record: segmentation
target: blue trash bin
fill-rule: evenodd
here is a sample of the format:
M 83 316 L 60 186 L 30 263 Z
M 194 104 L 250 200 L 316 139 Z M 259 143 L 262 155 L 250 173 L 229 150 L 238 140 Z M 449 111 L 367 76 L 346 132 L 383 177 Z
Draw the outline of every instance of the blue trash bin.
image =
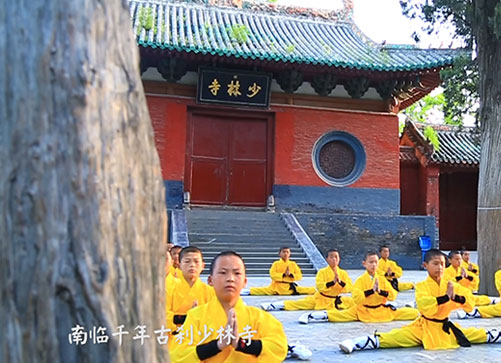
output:
M 422 252 L 422 263 L 423 265 L 425 253 L 431 249 L 432 249 L 432 242 L 430 237 L 428 236 L 421 236 L 418 238 L 419 242 L 419 247 L 421 248 Z

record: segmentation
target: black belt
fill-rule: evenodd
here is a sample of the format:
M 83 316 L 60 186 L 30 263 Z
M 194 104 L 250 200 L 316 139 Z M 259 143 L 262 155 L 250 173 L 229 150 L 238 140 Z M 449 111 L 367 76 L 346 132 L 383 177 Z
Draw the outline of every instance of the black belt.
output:
M 299 294 L 296 288 L 297 286 L 297 284 L 293 282 L 289 283 L 290 285 L 289 289 L 293 291 L 292 295 L 299 295 Z
M 329 298 L 335 299 L 335 308 L 338 309 L 339 309 L 339 305 L 343 304 L 342 303 L 341 296 L 333 296 L 325 294 L 321 292 L 318 292 L 323 296 Z
M 438 323 L 442 323 L 442 328 L 445 333 L 450 334 L 451 329 L 458 343 L 461 347 L 471 347 L 471 344 L 462 331 L 452 322 L 447 318 L 443 319 L 437 319 L 427 318 L 427 317 L 423 315 L 423 318 L 430 321 Z
M 399 291 L 399 286 L 397 278 L 393 278 L 390 282 L 391 286 L 397 291 Z
M 388 304 L 381 304 L 377 305 L 362 305 L 365 307 L 371 309 L 375 309 L 379 307 L 381 307 L 390 308 L 390 309 L 395 311 L 396 309 L 396 307 L 392 305 Z

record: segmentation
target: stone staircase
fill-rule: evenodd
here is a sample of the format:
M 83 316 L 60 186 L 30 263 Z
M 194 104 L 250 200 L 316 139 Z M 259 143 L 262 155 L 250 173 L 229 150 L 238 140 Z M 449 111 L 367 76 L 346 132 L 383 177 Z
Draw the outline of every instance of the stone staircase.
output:
M 297 262 L 305 276 L 315 275 L 316 271 L 309 259 L 305 253 L 286 226 L 279 214 L 260 211 L 234 210 L 193 209 L 185 211 L 186 216 L 189 244 L 198 247 L 203 251 L 206 268 L 202 274 L 208 274 L 211 261 L 215 255 L 224 250 L 233 250 L 241 255 L 245 261 L 248 275 L 269 275 L 269 269 L 274 261 L 278 259 L 278 251 L 281 246 L 289 246 L 291 250 L 291 259 Z

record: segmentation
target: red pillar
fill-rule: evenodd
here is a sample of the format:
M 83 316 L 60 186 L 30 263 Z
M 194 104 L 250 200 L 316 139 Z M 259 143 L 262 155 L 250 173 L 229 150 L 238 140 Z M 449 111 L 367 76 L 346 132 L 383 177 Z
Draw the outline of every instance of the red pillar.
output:
M 426 167 L 421 166 L 421 180 L 422 202 L 422 208 L 425 215 L 430 215 L 435 216 L 436 220 L 437 228 L 439 225 L 439 173 L 440 169 L 439 165 L 428 164 Z

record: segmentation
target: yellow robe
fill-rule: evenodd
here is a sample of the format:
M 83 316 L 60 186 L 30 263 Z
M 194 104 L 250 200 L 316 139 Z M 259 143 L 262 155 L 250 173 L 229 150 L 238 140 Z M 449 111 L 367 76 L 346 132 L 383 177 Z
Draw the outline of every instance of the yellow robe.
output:
M 348 293 L 352 291 L 352 281 L 347 272 L 339 267 L 336 267 L 339 280 L 344 283 L 344 286 L 338 283 L 328 287 L 327 284 L 333 281 L 335 275 L 333 269 L 328 266 L 319 270 L 316 275 L 316 292 L 313 296 L 309 296 L 303 299 L 284 301 L 285 310 L 328 310 L 336 308 L 339 309 L 346 309 L 354 305 L 353 299 L 349 296 L 341 296 L 337 298 L 341 293 Z
M 288 350 L 287 339 L 281 323 L 271 314 L 255 307 L 249 307 L 240 298 L 234 309 L 236 314 L 239 336 L 243 339 L 262 340 L 262 350 L 258 357 L 237 351 L 231 345 L 203 362 L 210 363 L 224 362 L 229 363 L 245 363 L 258 362 L 267 363 L 282 362 L 285 358 Z M 224 309 L 217 298 L 204 305 L 189 311 L 183 327 L 183 338 L 182 343 L 178 337 L 170 347 L 172 363 L 184 363 L 201 362 L 196 351 L 197 344 L 205 344 L 218 338 L 218 330 L 226 327 L 228 320 Z M 253 332 L 251 337 L 245 333 L 245 329 Z
M 437 297 L 446 295 L 447 287 L 449 280 L 442 278 L 439 286 L 430 276 L 426 280 L 416 284 L 416 298 L 417 306 L 422 316 L 410 324 L 401 328 L 394 329 L 387 333 L 378 333 L 381 348 L 408 347 L 423 345 L 425 349 L 433 350 L 442 349 L 449 349 L 459 347 L 455 336 L 451 330 L 449 334 L 443 330 L 443 324 L 439 322 L 435 322 L 425 319 L 424 317 L 441 320 L 449 317 L 450 311 L 460 308 L 470 312 L 474 306 L 474 298 L 470 290 L 454 282 L 454 290 L 455 294 L 465 297 L 466 301 L 462 304 L 450 300 L 442 304 L 438 304 Z M 485 329 L 471 328 L 461 328 L 458 324 L 454 324 L 460 329 L 471 343 L 485 343 L 487 338 Z
M 354 321 L 358 320 L 364 322 L 387 322 L 395 320 L 412 320 L 418 317 L 418 310 L 411 308 L 402 308 L 394 310 L 385 306 L 386 302 L 395 300 L 397 293 L 386 279 L 379 277 L 379 290 L 388 292 L 387 298 L 375 292 L 368 296 L 365 296 L 365 291 L 373 289 L 375 279 L 367 272 L 366 272 L 355 281 L 352 292 L 353 299 L 356 305 L 346 310 L 339 311 L 334 309 L 327 310 L 329 321 L 338 322 Z
M 472 272 L 466 271 L 469 278 L 471 276 L 472 280 L 465 278 L 461 278 L 459 281 L 455 278 L 461 276 L 462 267 L 456 269 L 451 265 L 445 269 L 443 278 L 449 281 L 456 282 L 472 291 L 476 291 L 476 288 L 478 288 L 479 281 L 479 277 Z M 491 298 L 485 295 L 474 295 L 474 305 L 478 306 L 491 305 Z
M 186 315 L 188 311 L 192 308 L 194 302 L 197 301 L 198 306 L 202 305 L 213 299 L 215 295 L 214 289 L 210 286 L 204 283 L 199 279 L 196 280 L 192 287 L 190 287 L 187 281 L 182 277 L 175 282 L 166 297 L 166 328 L 171 330 L 171 334 L 176 332 L 176 330 L 183 324 L 174 324 L 174 315 Z
M 266 287 L 250 287 L 250 295 L 292 295 L 294 291 L 291 289 L 290 284 L 302 279 L 302 272 L 296 262 L 290 260 L 286 261 L 279 259 L 273 263 L 269 271 L 272 281 L 270 286 Z M 296 291 L 300 294 L 306 294 L 310 295 L 315 293 L 316 291 L 314 287 L 306 287 L 296 286 Z M 283 276 L 288 266 L 290 272 L 293 276 L 291 277 L 285 277 Z
M 478 310 L 483 318 L 501 317 L 501 301 L 497 304 L 488 306 L 482 306 L 478 307 Z M 495 281 L 496 287 L 498 291 L 501 298 L 501 270 L 498 270 L 495 274 Z
M 167 305 L 168 297 L 172 292 L 175 288 L 175 283 L 176 285 L 179 281 L 179 279 L 175 278 L 172 273 L 169 273 L 165 278 L 165 307 L 167 312 Z
M 378 276 L 384 277 L 391 282 L 394 278 L 397 279 L 401 278 L 403 274 L 403 271 L 401 267 L 397 265 L 395 261 L 389 259 L 385 260 L 382 258 L 379 259 L 377 272 Z M 411 290 L 414 286 L 413 282 L 402 282 L 398 281 L 398 287 L 400 291 Z M 394 274 L 394 276 L 386 276 L 386 272 L 387 272 L 389 267 Z
M 171 272 L 173 275 L 175 277 L 179 279 L 180 277 L 181 279 L 183 275 L 182 274 L 182 270 L 181 272 L 180 268 L 171 267 Z
M 472 271 L 468 271 L 469 266 L 468 262 L 467 264 L 464 260 L 461 263 L 461 267 L 464 267 L 467 271 L 468 273 L 472 273 L 479 277 L 479 269 L 478 265 L 474 263 L 471 263 L 472 267 Z M 479 278 L 476 280 L 476 284 L 473 288 L 473 291 L 478 291 L 479 283 Z

